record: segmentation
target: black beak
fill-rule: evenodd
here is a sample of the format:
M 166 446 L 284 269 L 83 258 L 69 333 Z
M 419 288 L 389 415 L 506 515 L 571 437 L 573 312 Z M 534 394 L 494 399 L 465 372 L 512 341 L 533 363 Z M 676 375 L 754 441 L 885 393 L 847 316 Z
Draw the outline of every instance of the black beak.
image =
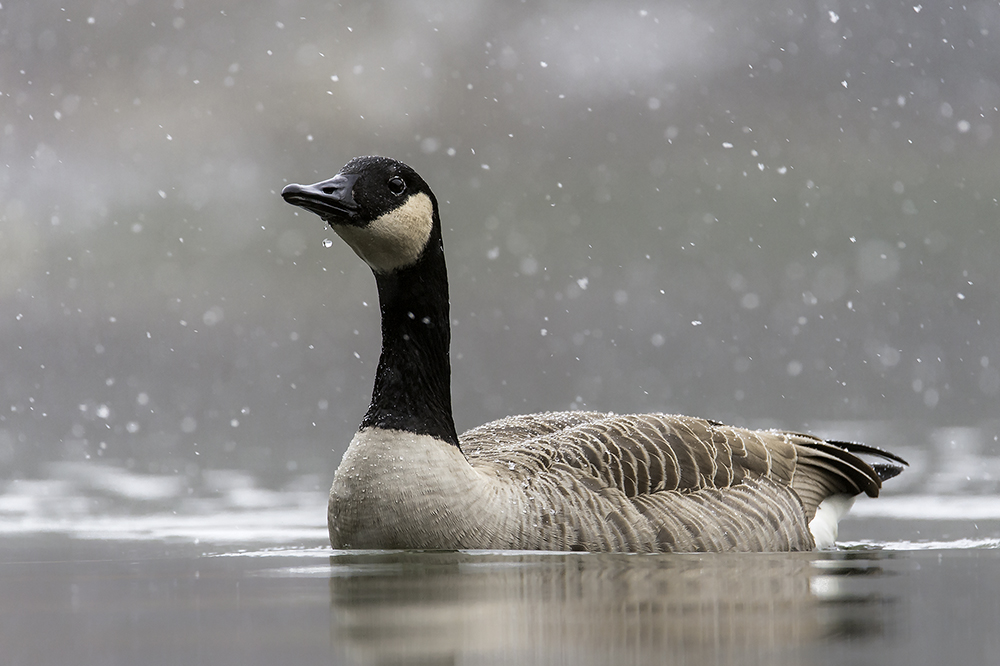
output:
M 310 185 L 289 184 L 283 188 L 281 194 L 286 202 L 299 206 L 318 215 L 326 222 L 332 224 L 358 224 L 359 217 L 357 204 L 354 200 L 352 191 L 359 174 L 338 174 L 331 179 Z

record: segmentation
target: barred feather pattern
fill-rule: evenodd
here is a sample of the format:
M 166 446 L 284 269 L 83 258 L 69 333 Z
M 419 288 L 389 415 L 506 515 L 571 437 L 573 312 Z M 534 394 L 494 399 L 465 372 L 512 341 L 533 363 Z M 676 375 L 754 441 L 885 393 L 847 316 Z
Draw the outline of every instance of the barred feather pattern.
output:
M 735 428 L 696 418 L 664 414 L 618 415 L 590 412 L 559 412 L 510 417 L 472 429 L 460 437 L 461 450 L 431 437 L 376 429 L 360 430 L 346 453 L 331 490 L 329 522 L 334 547 L 459 549 L 463 548 L 658 552 L 811 550 L 815 546 L 808 525 L 822 499 L 837 494 L 877 496 L 882 481 L 871 466 L 841 447 L 805 434 Z

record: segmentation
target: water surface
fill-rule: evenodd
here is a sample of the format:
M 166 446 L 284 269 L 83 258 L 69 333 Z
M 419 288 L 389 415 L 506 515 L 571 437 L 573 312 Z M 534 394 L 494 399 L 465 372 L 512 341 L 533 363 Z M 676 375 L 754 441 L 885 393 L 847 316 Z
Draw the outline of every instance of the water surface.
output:
M 954 498 L 903 496 L 859 504 L 842 526 L 840 551 L 801 554 L 617 555 L 567 553 L 330 551 L 325 540 L 322 493 L 274 493 L 271 507 L 241 508 L 217 497 L 213 513 L 183 513 L 5 520 L 0 529 L 0 641 L 4 646 L 3 664 L 164 664 L 381 663 L 734 664 L 992 664 L 1000 647 L 1000 503 L 995 496 Z

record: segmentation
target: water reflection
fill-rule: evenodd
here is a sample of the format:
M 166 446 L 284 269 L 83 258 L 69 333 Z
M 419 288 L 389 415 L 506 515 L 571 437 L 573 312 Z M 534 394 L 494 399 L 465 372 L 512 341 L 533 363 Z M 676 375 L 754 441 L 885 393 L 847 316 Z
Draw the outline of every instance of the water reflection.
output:
M 812 650 L 827 643 L 885 637 L 894 625 L 897 605 L 883 583 L 894 566 L 891 554 L 868 552 L 790 555 L 680 555 L 658 556 L 563 554 L 558 555 L 469 553 L 350 553 L 331 556 L 330 596 L 332 642 L 358 663 L 412 662 L 449 663 L 473 658 L 477 663 L 539 661 L 590 664 L 625 663 L 661 662 L 666 654 L 676 663 L 806 663 Z

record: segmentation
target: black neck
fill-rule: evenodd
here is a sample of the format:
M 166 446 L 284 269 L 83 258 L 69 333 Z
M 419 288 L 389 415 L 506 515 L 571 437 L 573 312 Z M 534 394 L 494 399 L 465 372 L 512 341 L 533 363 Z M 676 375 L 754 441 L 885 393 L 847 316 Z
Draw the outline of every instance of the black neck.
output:
M 376 276 L 381 310 L 382 348 L 370 407 L 362 423 L 362 427 L 378 427 L 429 435 L 458 446 L 458 439 L 453 420 L 450 383 L 450 327 L 447 273 L 439 231 L 434 234 L 421 258 L 412 266 Z

